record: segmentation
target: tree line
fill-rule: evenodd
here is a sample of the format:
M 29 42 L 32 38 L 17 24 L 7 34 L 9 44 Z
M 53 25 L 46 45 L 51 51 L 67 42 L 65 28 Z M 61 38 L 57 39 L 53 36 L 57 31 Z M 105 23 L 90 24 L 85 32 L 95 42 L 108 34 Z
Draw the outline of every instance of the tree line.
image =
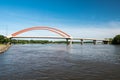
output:
M 120 46 L 120 35 L 116 35 L 112 40 L 112 44 L 119 44 Z

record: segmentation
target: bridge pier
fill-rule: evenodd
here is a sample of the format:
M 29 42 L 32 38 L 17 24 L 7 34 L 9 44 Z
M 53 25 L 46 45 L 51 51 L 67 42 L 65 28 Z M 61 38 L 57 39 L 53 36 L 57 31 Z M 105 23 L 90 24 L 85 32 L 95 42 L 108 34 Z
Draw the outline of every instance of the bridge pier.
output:
M 68 45 L 72 45 L 72 39 L 66 38 L 66 44 Z M 70 41 L 69 42 L 69 40 L 70 40 Z
M 81 45 L 83 45 L 83 39 L 79 40 L 81 41 Z
M 93 44 L 96 45 L 96 40 L 93 40 Z
M 70 43 L 68 42 L 68 38 L 66 38 L 66 44 Z

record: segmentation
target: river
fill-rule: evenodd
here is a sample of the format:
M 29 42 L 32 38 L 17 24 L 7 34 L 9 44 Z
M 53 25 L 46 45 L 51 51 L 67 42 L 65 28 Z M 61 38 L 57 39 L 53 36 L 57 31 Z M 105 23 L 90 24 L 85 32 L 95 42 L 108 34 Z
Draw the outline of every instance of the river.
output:
M 97 44 L 99 45 L 87 44 L 82 45 L 78 44 L 73 44 L 72 47 L 68 46 L 64 44 L 26 44 L 22 45 L 12 45 L 9 49 L 9 50 L 2 54 L 0 54 L 0 80 L 120 80 L 120 46 L 118 45 L 103 45 Z

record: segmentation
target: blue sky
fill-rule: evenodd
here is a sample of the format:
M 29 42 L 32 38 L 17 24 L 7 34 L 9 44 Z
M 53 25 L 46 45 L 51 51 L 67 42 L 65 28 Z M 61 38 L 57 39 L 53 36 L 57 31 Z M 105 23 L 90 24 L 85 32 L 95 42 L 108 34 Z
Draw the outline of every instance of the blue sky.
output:
M 74 37 L 89 38 L 105 38 L 114 37 L 116 34 L 120 34 L 120 0 L 0 0 L 0 34 L 8 35 L 19 30 L 30 27 L 37 26 L 45 26 L 57 28 L 62 30 L 68 33 L 72 36 Z M 29 34 L 33 35 L 40 34 L 40 36 L 44 34 L 45 35 L 50 34 L 49 32 L 45 31 L 33 31 L 28 34 L 28 33 L 23 34 L 25 35 L 29 35 Z M 52 32 L 51 35 L 53 35 Z

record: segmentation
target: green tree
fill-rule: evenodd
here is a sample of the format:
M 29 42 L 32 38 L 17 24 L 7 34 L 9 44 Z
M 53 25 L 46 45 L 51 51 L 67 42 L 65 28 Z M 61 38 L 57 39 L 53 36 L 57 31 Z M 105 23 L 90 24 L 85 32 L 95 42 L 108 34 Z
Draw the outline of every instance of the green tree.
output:
M 117 35 L 113 38 L 112 43 L 113 44 L 120 44 L 120 35 Z
M 1 44 L 5 43 L 5 37 L 2 35 L 0 35 L 0 43 L 3 43 Z
M 8 44 L 6 43 L 11 42 L 11 39 L 8 38 L 2 35 L 0 35 L 0 44 Z

